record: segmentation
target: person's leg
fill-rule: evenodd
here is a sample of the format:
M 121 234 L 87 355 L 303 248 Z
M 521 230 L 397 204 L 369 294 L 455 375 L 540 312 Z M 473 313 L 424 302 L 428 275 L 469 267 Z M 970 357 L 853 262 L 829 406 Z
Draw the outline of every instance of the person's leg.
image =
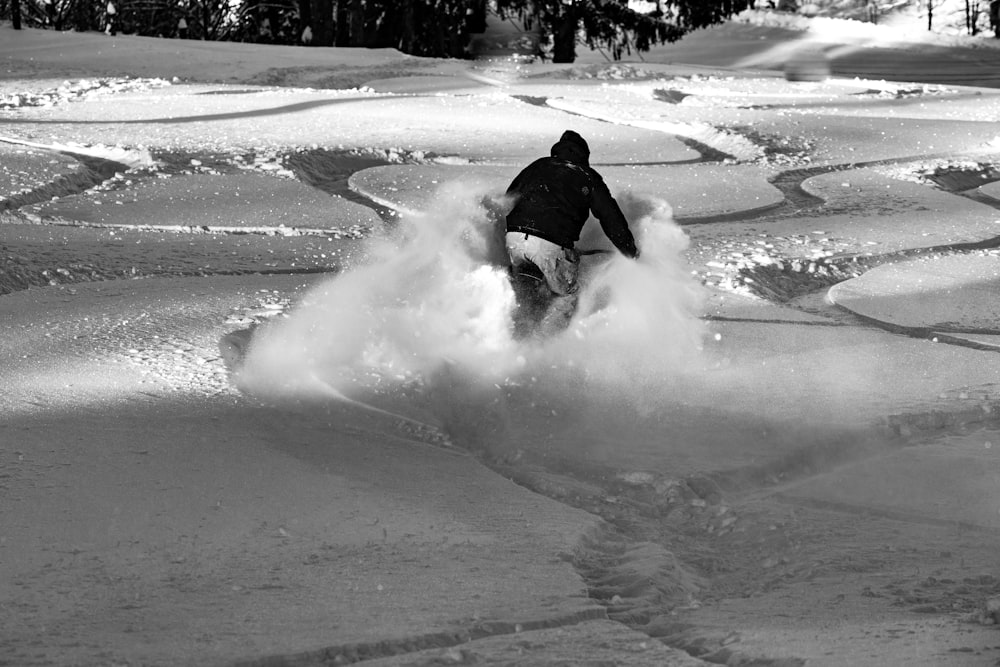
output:
M 507 234 L 507 245 L 513 268 L 516 272 L 519 266 L 527 261 L 534 264 L 541 272 L 552 295 L 551 301 L 539 325 L 539 332 L 543 335 L 551 335 L 560 331 L 568 325 L 576 309 L 578 298 L 579 255 L 575 250 L 564 248 L 540 238 L 519 233 Z
M 543 336 L 555 335 L 567 327 L 576 311 L 578 300 L 579 255 L 575 250 L 554 246 L 546 249 L 542 270 L 549 288 L 555 295 L 538 328 Z
M 530 237 L 526 234 L 513 232 L 508 232 L 505 236 L 505 244 L 512 271 L 516 273 L 525 263 L 534 263 L 528 256 L 527 242 Z
M 541 271 L 550 290 L 556 295 L 563 296 L 575 293 L 578 289 L 579 255 L 575 250 L 566 248 L 537 237 L 520 233 L 508 233 L 506 239 L 507 246 L 512 265 L 516 268 L 525 262 L 531 262 Z
M 514 292 L 515 306 L 512 316 L 514 327 L 514 337 L 520 339 L 536 335 L 538 331 L 538 327 L 551 300 L 551 294 L 540 270 L 528 254 L 528 241 L 530 237 L 523 233 L 505 233 L 505 244 L 509 263 L 508 268 L 511 286 Z
M 568 327 L 576 311 L 578 300 L 578 294 L 571 294 L 553 298 L 548 310 L 543 317 L 539 325 L 539 333 L 544 337 L 555 335 Z

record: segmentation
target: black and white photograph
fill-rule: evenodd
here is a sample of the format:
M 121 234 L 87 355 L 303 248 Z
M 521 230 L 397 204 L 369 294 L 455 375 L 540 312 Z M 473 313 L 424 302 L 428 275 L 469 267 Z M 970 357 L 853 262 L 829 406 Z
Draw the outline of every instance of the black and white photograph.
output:
M 426 667 L 446 665 L 553 667 L 972 667 L 1000 665 L 1000 0 L 0 0 L 0 667 Z

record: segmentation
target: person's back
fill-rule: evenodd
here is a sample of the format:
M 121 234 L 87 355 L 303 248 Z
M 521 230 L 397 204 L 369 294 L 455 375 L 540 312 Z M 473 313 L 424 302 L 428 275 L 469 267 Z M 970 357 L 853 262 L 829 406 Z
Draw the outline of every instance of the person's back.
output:
M 518 196 L 516 202 L 507 217 L 507 231 L 520 231 L 535 235 L 564 247 L 572 247 L 579 238 L 580 232 L 590 213 L 589 194 L 593 187 L 592 177 L 585 168 L 564 159 L 553 157 L 545 157 L 537 160 L 524 169 L 510 186 L 507 193 Z
M 554 296 L 548 320 L 556 322 L 542 329 L 553 329 L 566 324 L 575 309 L 579 260 L 575 245 L 591 212 L 598 219 L 605 233 L 619 251 L 629 257 L 638 257 L 638 250 L 626 219 L 602 178 L 589 164 L 589 146 L 577 132 L 566 131 L 552 148 L 550 156 L 538 159 L 522 170 L 508 187 L 507 194 L 515 200 L 506 218 L 506 246 L 514 275 L 523 274 L 526 266 L 533 266 L 541 273 L 548 288 Z
M 637 256 L 637 249 L 626 219 L 603 179 L 589 164 L 589 146 L 579 134 L 570 130 L 565 132 L 557 143 L 552 146 L 550 156 L 536 160 L 517 175 L 508 188 L 507 194 L 515 198 L 514 204 L 507 216 L 506 232 L 521 232 L 542 238 L 564 248 L 573 248 L 591 212 L 597 217 L 605 233 L 620 252 L 631 257 Z

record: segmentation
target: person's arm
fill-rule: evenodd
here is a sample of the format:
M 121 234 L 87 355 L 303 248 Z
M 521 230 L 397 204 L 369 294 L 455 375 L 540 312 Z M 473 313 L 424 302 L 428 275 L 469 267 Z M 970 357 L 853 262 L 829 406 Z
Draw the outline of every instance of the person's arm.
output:
M 510 184 L 507 189 L 506 192 L 507 195 L 514 195 L 520 192 L 521 187 L 524 177 L 525 170 L 523 170 L 517 174 L 517 175 Z
M 545 160 L 545 158 L 541 158 L 534 161 L 522 169 L 515 177 L 507 189 L 506 194 L 520 194 L 526 186 L 530 179 L 534 178 L 535 174 Z
M 594 182 L 591 203 L 591 210 L 600 223 L 604 232 L 618 250 L 628 257 L 637 258 L 639 253 L 633 235 L 630 230 L 626 218 L 617 202 L 613 197 L 603 180 L 598 176 Z

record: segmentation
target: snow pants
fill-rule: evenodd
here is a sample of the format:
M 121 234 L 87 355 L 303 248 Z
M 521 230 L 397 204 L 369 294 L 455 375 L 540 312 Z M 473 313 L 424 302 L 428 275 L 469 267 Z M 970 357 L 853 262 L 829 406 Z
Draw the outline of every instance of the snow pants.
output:
M 544 335 L 549 335 L 565 328 L 575 311 L 578 298 L 579 253 L 574 249 L 566 248 L 532 235 L 521 232 L 508 232 L 505 239 L 507 251 L 513 271 L 517 272 L 524 264 L 532 264 L 541 272 L 548 288 L 553 294 L 552 302 L 540 325 L 540 332 Z

